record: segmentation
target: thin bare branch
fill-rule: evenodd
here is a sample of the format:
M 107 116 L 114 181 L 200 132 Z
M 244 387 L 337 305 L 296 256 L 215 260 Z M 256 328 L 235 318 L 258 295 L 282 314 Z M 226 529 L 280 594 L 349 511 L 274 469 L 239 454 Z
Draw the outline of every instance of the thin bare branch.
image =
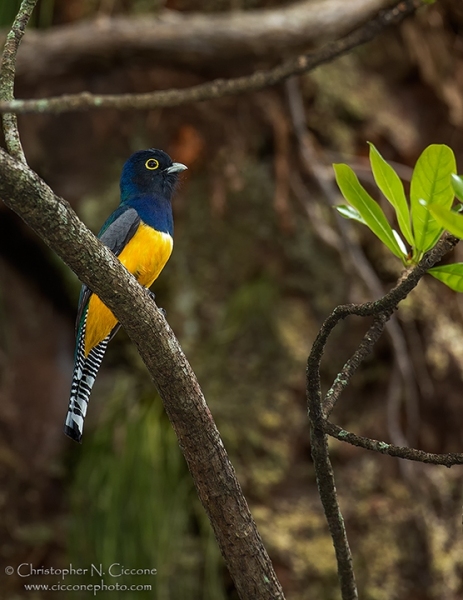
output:
M 10 31 L 7 36 L 1 59 L 0 68 L 0 101 L 14 101 L 14 85 L 16 60 L 18 49 L 37 0 L 23 0 Z M 26 161 L 20 140 L 16 115 L 10 112 L 6 112 L 2 115 L 3 129 L 4 135 L 7 148 L 11 155 L 25 163 Z
M 463 464 L 463 453 L 454 453 L 440 454 L 430 453 L 420 450 L 408 447 L 403 447 L 351 433 L 328 421 L 325 424 L 325 432 L 341 441 L 373 451 L 408 460 L 437 465 L 442 465 L 450 468 L 451 466 Z
M 362 341 L 358 350 L 348 362 L 334 384 L 328 399 L 328 408 L 332 406 L 361 362 L 367 355 L 400 301 L 404 299 L 414 288 L 427 271 L 457 244 L 459 240 L 446 233 L 435 247 L 425 255 L 418 265 L 408 272 L 392 290 L 377 301 L 360 304 L 349 304 L 336 307 L 323 324 L 312 347 L 307 364 L 307 393 L 308 411 L 311 428 L 312 455 L 314 461 L 320 495 L 335 549 L 338 567 L 338 575 L 340 582 L 343 600 L 351 600 L 357 598 L 357 593 L 351 555 L 344 523 L 338 500 L 332 467 L 330 462 L 326 434 L 330 432 L 324 414 L 321 389 L 320 364 L 328 338 L 339 321 L 350 315 L 366 316 L 374 316 L 374 322 Z
M 324 429 L 325 421 L 321 412 L 321 406 L 309 399 L 309 412 L 311 424 L 311 451 L 313 459 L 319 493 L 332 538 L 335 551 L 338 569 L 338 576 L 343 600 L 357 600 L 358 594 L 352 562 L 352 557 L 343 518 L 338 501 L 334 475 L 329 455 L 327 439 Z
M 393 312 L 397 306 L 416 286 L 425 273 L 456 245 L 460 240 L 446 233 L 435 247 L 426 254 L 417 266 L 411 269 L 405 277 L 389 292 L 377 301 L 360 304 L 353 304 L 339 305 L 324 322 L 314 343 L 308 362 L 308 371 L 316 377 L 310 380 L 310 390 L 320 396 L 321 402 L 320 382 L 318 370 L 327 340 L 332 331 L 339 321 L 350 315 L 365 316 L 377 316 L 383 313 Z
M 45 99 L 0 101 L 0 113 L 9 112 L 21 113 L 32 112 L 47 112 L 56 113 L 89 109 L 116 108 L 120 110 L 133 110 L 150 109 L 169 106 L 170 107 L 254 91 L 280 83 L 292 75 L 303 73 L 327 62 L 378 36 L 383 30 L 392 25 L 396 25 L 422 5 L 422 0 L 403 0 L 391 8 L 380 12 L 375 18 L 342 39 L 325 45 L 319 51 L 288 60 L 273 69 L 257 71 L 250 75 L 226 80 L 220 79 L 181 90 L 175 89 L 142 94 L 94 95 L 87 92 Z
M 323 399 L 323 414 L 325 418 L 328 418 L 334 407 L 342 391 L 346 388 L 355 372 L 363 361 L 370 353 L 383 332 L 385 325 L 392 313 L 388 314 L 381 313 L 380 315 L 376 316 L 373 323 L 365 334 L 359 346 L 351 358 L 349 358 L 337 376 L 335 380 Z

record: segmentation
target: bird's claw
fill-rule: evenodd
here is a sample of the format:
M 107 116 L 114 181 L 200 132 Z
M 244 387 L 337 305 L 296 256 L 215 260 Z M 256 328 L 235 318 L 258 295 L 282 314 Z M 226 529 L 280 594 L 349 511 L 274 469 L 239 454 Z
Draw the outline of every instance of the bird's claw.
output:
M 158 307 L 158 309 L 163 315 L 166 318 L 167 315 L 166 310 L 160 307 Z M 153 300 L 154 302 L 156 297 L 155 294 L 155 293 L 150 290 L 148 290 L 149 294 Z

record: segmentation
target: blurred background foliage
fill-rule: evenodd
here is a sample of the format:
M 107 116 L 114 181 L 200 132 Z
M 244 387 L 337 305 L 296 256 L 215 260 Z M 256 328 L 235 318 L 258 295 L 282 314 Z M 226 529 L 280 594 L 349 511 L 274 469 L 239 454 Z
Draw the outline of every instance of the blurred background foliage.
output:
M 61 195 L 65 197 L 95 232 L 118 201 L 118 179 L 122 164 L 132 151 L 151 146 L 162 148 L 190 167 L 174 201 L 176 230 L 174 255 L 153 289 L 196 372 L 287 596 L 297 600 L 339 598 L 333 549 L 318 497 L 311 460 L 305 398 L 305 361 L 321 321 L 339 303 L 372 299 L 364 270 L 350 258 L 349 247 L 361 252 L 385 290 L 400 275 L 400 265 L 359 225 L 349 231 L 347 247 L 331 206 L 336 194 L 319 188 L 320 173 L 331 179 L 331 161 L 349 162 L 366 185 L 372 182 L 365 157 L 370 139 L 408 182 L 411 167 L 427 143 L 448 143 L 463 167 L 463 16 L 459 0 L 443 0 L 366 46 L 300 78 L 296 90 L 283 86 L 249 95 L 177 108 L 130 113 L 113 111 L 21 116 L 21 134 L 30 165 Z M 83 445 L 78 447 L 61 434 L 72 370 L 74 313 L 79 291 L 79 281 L 16 217 L 0 205 L 0 548 L 2 564 L 84 568 L 119 563 L 129 568 L 157 568 L 157 576 L 120 577 L 118 583 L 149 583 L 154 591 L 114 594 L 115 598 L 205 599 L 237 598 L 160 401 L 135 350 L 123 332 L 113 340 L 95 386 Z M 366 600 L 457 600 L 463 598 L 461 538 L 462 470 L 401 463 L 332 441 L 330 445 L 361 594 Z M 387 441 L 403 440 L 432 452 L 462 451 L 461 411 L 463 364 L 462 298 L 427 278 L 399 309 L 399 327 L 411 364 L 411 381 L 401 381 L 391 340 L 385 335 L 337 406 L 334 420 L 347 429 Z M 101 65 L 97 62 L 32 85 L 24 65 L 15 86 L 17 97 L 37 97 L 70 91 L 129 92 L 185 86 L 205 80 L 201 69 L 161 65 Z M 140 0 L 40 0 L 32 25 L 45 30 L 82 19 L 156 12 L 163 9 L 221 11 L 280 5 L 278 1 L 148 2 Z M 340 325 L 327 349 L 322 372 L 325 389 L 360 340 L 367 323 L 354 319 Z M 55 583 L 57 577 L 6 577 L 1 569 L 0 598 L 53 598 L 55 594 L 23 592 L 23 583 Z M 288 101 L 298 92 L 303 102 L 310 164 L 306 161 Z M 11 23 L 18 1 L 0 0 L 0 26 Z M 72 583 L 96 582 L 79 575 Z M 227 77 L 230 64 L 215 68 Z M 462 261 L 462 248 L 456 247 L 454 259 Z M 73 591 L 68 597 L 91 597 Z

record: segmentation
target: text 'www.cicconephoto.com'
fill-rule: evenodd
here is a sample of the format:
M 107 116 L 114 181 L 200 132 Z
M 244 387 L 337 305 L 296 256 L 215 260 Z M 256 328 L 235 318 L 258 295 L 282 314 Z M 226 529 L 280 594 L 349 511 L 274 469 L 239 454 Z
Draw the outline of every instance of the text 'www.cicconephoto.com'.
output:
M 16 576 L 24 581 L 22 586 L 25 591 L 54 591 L 58 592 L 69 591 L 83 591 L 92 592 L 94 596 L 101 592 L 128 591 L 126 592 L 152 591 L 152 584 L 147 583 L 147 579 L 158 574 L 155 567 L 136 567 L 123 565 L 117 561 L 108 565 L 98 564 L 93 564 L 83 567 L 77 567 L 71 564 L 63 567 L 37 566 L 30 563 L 22 563 L 15 566 L 9 565 L 4 568 L 4 573 L 8 576 Z M 78 578 L 85 578 L 85 583 L 78 583 Z M 90 577 L 95 581 L 89 582 Z M 68 580 L 72 578 L 72 582 Z

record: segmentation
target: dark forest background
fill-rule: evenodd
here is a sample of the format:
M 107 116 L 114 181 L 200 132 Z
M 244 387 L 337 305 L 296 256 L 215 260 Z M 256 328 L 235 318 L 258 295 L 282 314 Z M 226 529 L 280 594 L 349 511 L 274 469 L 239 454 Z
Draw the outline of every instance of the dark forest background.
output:
M 153 288 L 200 381 L 288 599 L 339 598 L 333 548 L 317 492 L 311 460 L 305 393 L 305 362 L 323 318 L 339 303 L 374 299 L 367 265 L 373 269 L 375 284 L 389 290 L 400 274 L 400 264 L 359 224 L 346 231 L 331 206 L 338 200 L 330 185 L 321 190 L 320 179 L 332 180 L 331 162 L 348 162 L 374 194 L 367 158 L 369 140 L 408 182 L 414 162 L 429 143 L 450 144 L 463 171 L 463 10 L 460 0 L 441 0 L 369 44 L 287 84 L 260 92 L 168 109 L 137 112 L 100 111 L 19 117 L 20 132 L 29 164 L 60 195 L 67 199 L 95 233 L 118 201 L 118 178 L 125 159 L 138 148 L 159 147 L 190 167 L 174 200 L 175 243 L 173 256 Z M 23 583 L 53 583 L 58 578 L 6 576 L 3 567 L 24 563 L 53 568 L 119 563 L 131 568 L 157 568 L 156 577 L 133 577 L 133 583 L 151 583 L 154 592 L 111 593 L 113 597 L 206 600 L 235 599 L 234 591 L 172 431 L 140 358 L 123 331 L 112 341 L 94 389 L 82 447 L 65 438 L 62 431 L 72 373 L 75 314 L 80 282 L 11 211 L 0 205 L 0 597 L 10 599 L 67 597 L 65 593 L 24 592 Z M 331 451 L 361 595 L 366 600 L 455 600 L 463 598 L 461 527 L 463 473 L 460 469 L 407 463 L 331 441 Z M 423 280 L 398 311 L 399 335 L 410 361 L 407 376 L 398 367 L 403 357 L 385 334 L 336 407 L 334 420 L 349 430 L 387 441 L 408 443 L 434 453 L 463 450 L 463 299 L 429 277 Z M 235 76 L 272 63 L 262 58 L 243 62 L 218 59 L 206 63 L 121 59 L 66 62 L 66 68 L 42 72 L 38 55 L 21 61 L 15 91 L 17 98 L 40 97 L 87 90 L 97 93 L 139 92 L 192 85 L 217 76 Z M 279 6 L 280 1 L 239 1 L 41 0 L 36 11 L 32 36 L 85 19 L 154 14 L 162 8 L 208 12 Z M 325 354 L 323 372 L 325 386 L 330 384 L 363 335 L 365 322 L 352 318 L 339 327 Z M 0 0 L 0 26 L 10 25 L 18 3 Z M 294 106 L 302 100 L 306 124 L 297 128 Z M 342 233 L 350 248 L 363 254 L 367 266 L 351 261 Z M 463 261 L 463 249 L 457 246 L 452 260 Z M 83 575 L 68 581 L 85 583 Z

